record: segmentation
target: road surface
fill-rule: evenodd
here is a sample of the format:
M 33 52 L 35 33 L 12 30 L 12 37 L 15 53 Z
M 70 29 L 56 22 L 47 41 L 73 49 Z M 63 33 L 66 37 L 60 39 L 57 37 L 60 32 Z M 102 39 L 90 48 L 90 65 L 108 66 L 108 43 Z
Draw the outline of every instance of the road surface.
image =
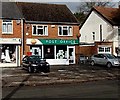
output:
M 120 97 L 119 94 L 119 84 L 118 80 L 106 80 L 102 81 L 98 81 L 90 82 L 71 84 L 52 85 L 36 86 L 32 87 L 28 86 L 10 87 L 4 87 L 2 90 L 3 96 L 3 100 L 9 100 L 9 98 L 14 98 L 18 99 L 19 98 L 23 100 L 23 98 L 30 99 L 34 98 L 34 100 L 36 99 L 45 98 L 76 98 L 107 98 L 104 100 L 112 98 L 119 100 L 118 99 Z

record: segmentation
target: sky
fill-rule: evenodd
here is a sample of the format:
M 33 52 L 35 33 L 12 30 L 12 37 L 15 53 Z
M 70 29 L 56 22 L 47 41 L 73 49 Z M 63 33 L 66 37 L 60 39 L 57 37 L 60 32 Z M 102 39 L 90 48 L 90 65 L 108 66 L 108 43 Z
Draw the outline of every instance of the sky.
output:
M 109 2 L 116 3 L 116 6 L 118 6 L 118 3 L 120 0 L 11 0 L 9 1 L 13 1 L 26 2 L 35 2 L 46 3 L 50 3 L 54 4 L 52 3 L 57 4 L 66 4 L 68 7 L 73 13 L 78 11 L 78 8 L 81 3 L 86 2 L 98 2 L 96 1 L 100 2 L 98 1 L 103 2 Z

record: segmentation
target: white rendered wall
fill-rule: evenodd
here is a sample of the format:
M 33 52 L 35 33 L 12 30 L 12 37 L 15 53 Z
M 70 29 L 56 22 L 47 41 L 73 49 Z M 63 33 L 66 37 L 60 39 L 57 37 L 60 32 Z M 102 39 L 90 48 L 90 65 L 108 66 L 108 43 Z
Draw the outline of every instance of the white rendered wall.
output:
M 102 40 L 106 40 L 107 35 L 108 37 L 109 32 L 107 31 L 112 31 L 112 27 L 109 23 L 105 22 L 107 21 L 105 20 L 99 15 L 94 11 L 89 15 L 89 16 L 84 24 L 80 30 L 81 35 L 80 42 L 94 43 L 93 36 L 92 32 L 95 32 L 95 41 L 100 41 L 100 25 L 102 25 Z
M 115 47 L 118 47 L 118 40 L 119 42 L 118 37 L 118 28 L 117 26 L 113 26 L 104 19 L 103 20 L 102 16 L 99 15 L 94 11 L 93 10 L 89 16 L 80 30 L 81 37 L 80 38 L 80 42 L 93 43 L 96 41 L 100 41 L 100 25 L 102 25 L 102 41 L 112 41 L 113 43 L 113 54 L 117 55 L 116 54 L 115 51 Z M 93 33 L 91 32 L 95 32 L 95 40 L 93 40 Z

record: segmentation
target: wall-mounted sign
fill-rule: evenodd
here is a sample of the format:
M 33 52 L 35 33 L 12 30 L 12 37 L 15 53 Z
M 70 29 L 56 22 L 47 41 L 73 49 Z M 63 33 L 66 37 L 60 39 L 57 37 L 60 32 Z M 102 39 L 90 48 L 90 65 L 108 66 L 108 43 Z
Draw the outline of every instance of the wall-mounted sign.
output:
M 21 44 L 21 39 L 19 38 L 0 38 L 0 44 Z
M 74 45 L 79 43 L 80 42 L 76 39 L 38 39 L 43 43 L 41 44 L 48 45 Z
M 34 39 L 32 39 L 31 42 L 32 44 L 36 44 L 37 41 Z
M 37 45 L 75 45 L 79 43 L 78 39 L 34 39 L 36 43 L 34 44 Z M 28 45 L 32 45 L 31 41 L 33 41 L 33 39 L 27 39 L 26 42 Z

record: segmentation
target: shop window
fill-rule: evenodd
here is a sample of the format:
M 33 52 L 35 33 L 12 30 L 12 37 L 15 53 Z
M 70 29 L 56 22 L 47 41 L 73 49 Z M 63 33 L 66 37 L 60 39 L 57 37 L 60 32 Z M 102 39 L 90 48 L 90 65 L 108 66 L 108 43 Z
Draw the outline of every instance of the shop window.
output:
M 72 36 L 72 27 L 70 26 L 59 26 L 58 29 L 58 35 L 61 36 Z
M 56 59 L 66 59 L 67 57 L 67 46 L 56 46 Z
M 12 24 L 12 20 L 3 20 L 2 25 L 2 33 L 7 34 L 11 34 L 13 29 L 11 28 L 13 28 Z
M 2 45 L 0 48 L 0 62 L 3 63 L 16 63 L 16 45 Z
M 33 25 L 33 30 L 32 34 L 34 35 L 47 36 L 48 34 L 48 26 L 40 25 L 42 26 L 38 25 Z
M 52 45 L 53 46 L 47 45 L 45 46 L 44 47 L 44 58 L 47 59 L 55 59 L 54 54 L 54 46 Z

